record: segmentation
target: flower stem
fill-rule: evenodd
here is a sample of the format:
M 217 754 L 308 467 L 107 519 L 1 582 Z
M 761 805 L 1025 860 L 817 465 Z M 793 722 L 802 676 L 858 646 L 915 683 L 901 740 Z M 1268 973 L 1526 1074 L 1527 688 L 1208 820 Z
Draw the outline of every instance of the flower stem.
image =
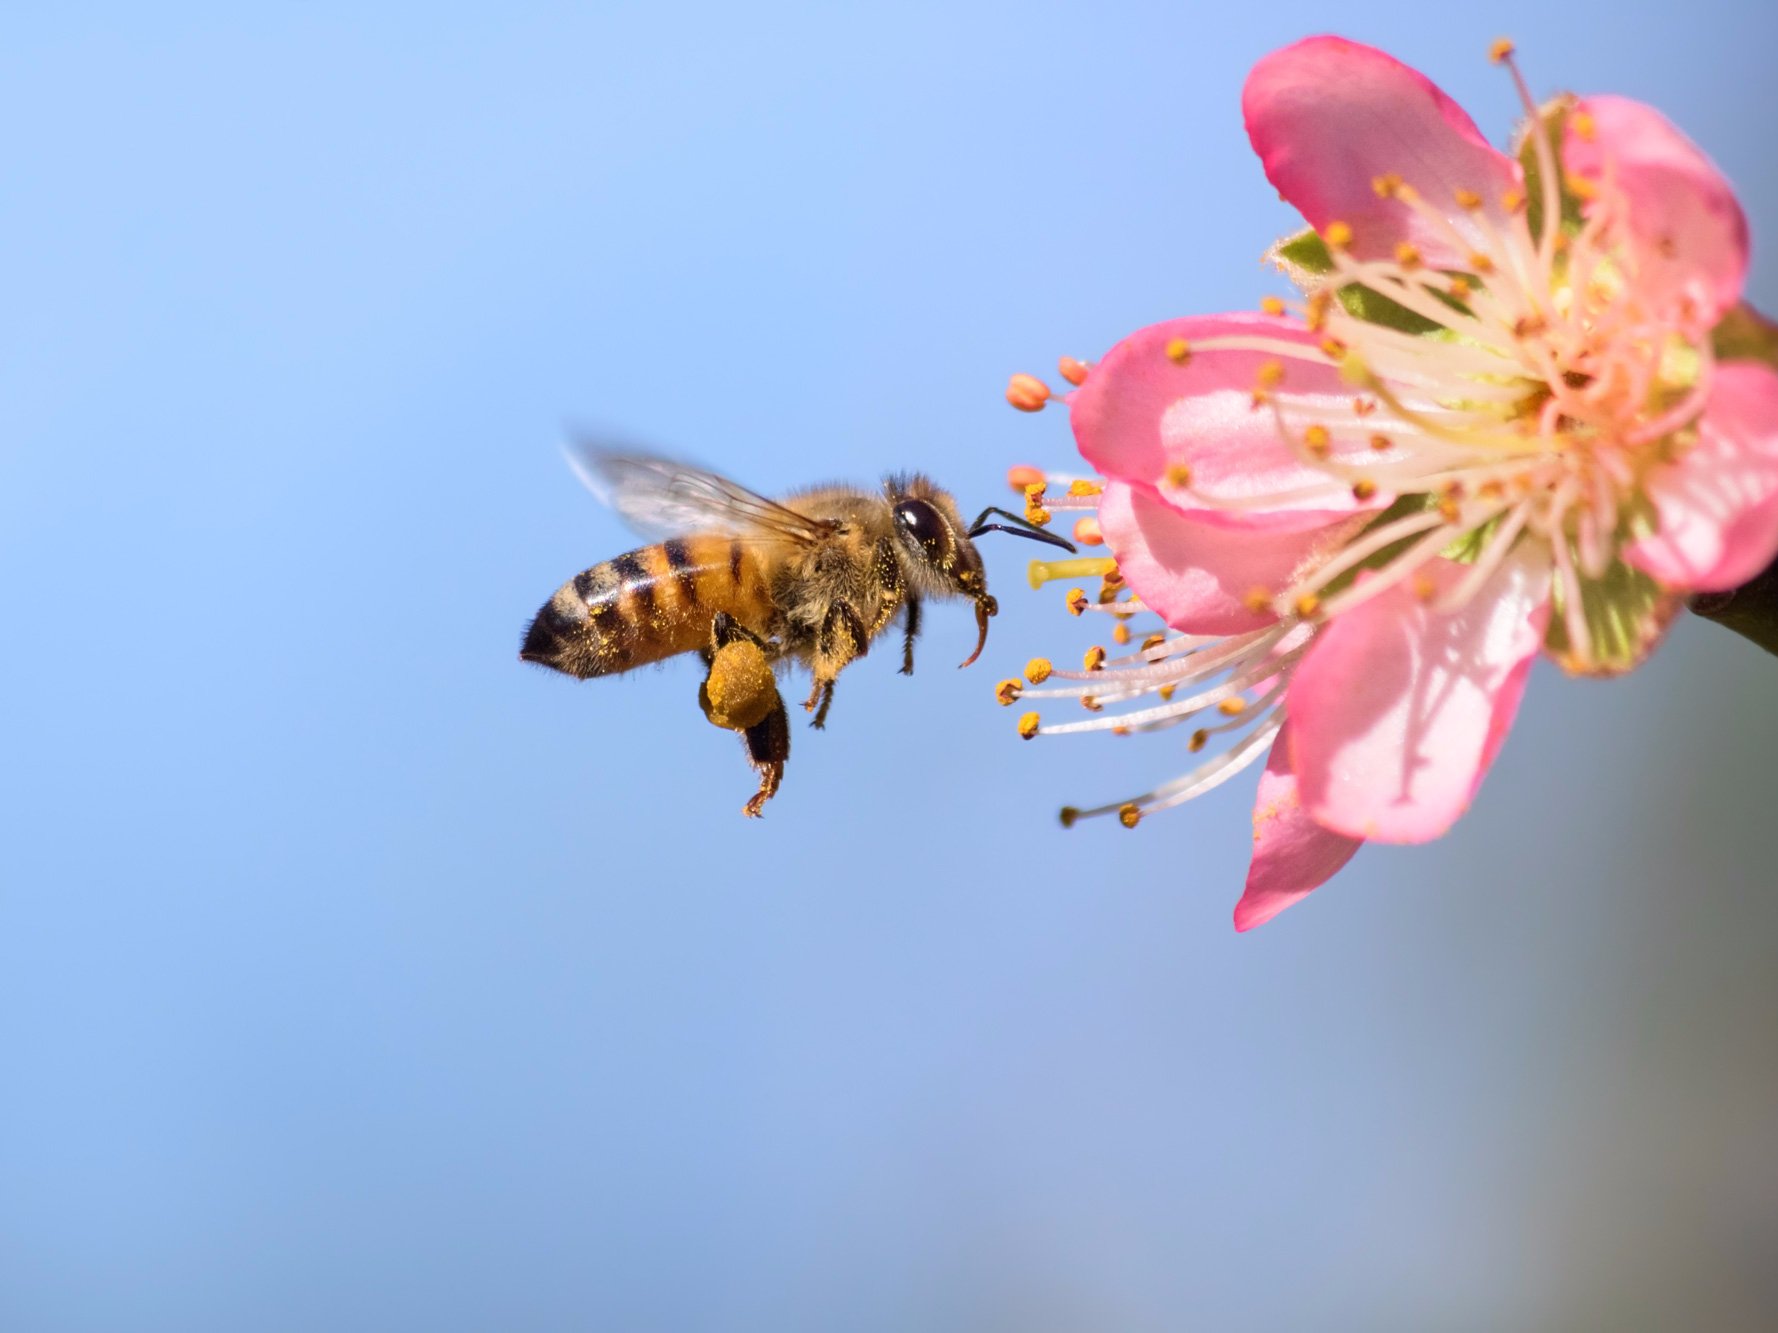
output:
M 1717 593 L 1700 593 L 1690 598 L 1689 607 L 1695 614 L 1714 621 L 1739 634 L 1770 653 L 1778 656 L 1778 559 L 1764 570 L 1737 588 Z

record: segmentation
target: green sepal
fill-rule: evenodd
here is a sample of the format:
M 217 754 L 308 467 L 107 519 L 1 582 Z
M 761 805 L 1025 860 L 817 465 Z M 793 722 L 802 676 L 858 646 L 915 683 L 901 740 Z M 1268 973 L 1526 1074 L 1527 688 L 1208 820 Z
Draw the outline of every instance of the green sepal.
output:
M 1743 301 L 1728 312 L 1712 332 L 1712 349 L 1717 360 L 1754 360 L 1778 369 L 1778 326 Z
M 1673 613 L 1676 599 L 1652 578 L 1618 559 L 1599 580 L 1580 579 L 1581 607 L 1590 642 L 1587 658 L 1568 665 L 1589 674 L 1616 674 L 1634 667 L 1646 656 Z M 1554 578 L 1551 613 L 1546 634 L 1546 647 L 1557 660 L 1566 662 L 1573 647 L 1567 629 L 1565 580 Z
M 1436 332 L 1443 326 L 1414 312 L 1370 288 L 1357 284 L 1347 284 L 1337 289 L 1337 296 L 1347 313 L 1366 322 L 1413 335 L 1421 335 Z M 1311 228 L 1276 244 L 1266 257 L 1303 291 L 1321 285 L 1319 281 L 1334 270 L 1333 258 L 1323 238 Z
M 1558 172 L 1558 192 L 1562 232 L 1571 235 L 1578 233 L 1584 223 L 1581 198 L 1570 191 L 1561 176 L 1562 150 L 1565 123 L 1574 103 L 1573 96 L 1564 96 L 1553 100 L 1540 109 L 1536 124 L 1527 123 L 1522 130 L 1516 154 L 1524 175 L 1528 228 L 1533 237 L 1541 236 L 1543 220 L 1543 183 L 1534 134 L 1539 126 L 1547 137 Z

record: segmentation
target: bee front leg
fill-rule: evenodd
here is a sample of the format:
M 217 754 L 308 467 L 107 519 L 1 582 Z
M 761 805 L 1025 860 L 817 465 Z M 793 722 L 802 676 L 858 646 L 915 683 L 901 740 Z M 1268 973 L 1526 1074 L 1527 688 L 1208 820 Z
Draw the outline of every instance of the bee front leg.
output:
M 723 612 L 713 619 L 706 677 L 699 690 L 699 704 L 710 723 L 741 734 L 750 762 L 760 774 L 759 789 L 744 807 L 744 813 L 753 818 L 762 814 L 765 802 L 779 789 L 789 751 L 788 716 L 771 670 L 769 645 Z

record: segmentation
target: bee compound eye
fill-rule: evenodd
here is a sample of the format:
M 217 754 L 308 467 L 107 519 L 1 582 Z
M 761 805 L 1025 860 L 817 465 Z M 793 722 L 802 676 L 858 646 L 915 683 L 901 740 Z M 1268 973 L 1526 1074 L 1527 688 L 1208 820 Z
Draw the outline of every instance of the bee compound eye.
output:
M 896 505 L 896 521 L 906 534 L 930 552 L 942 548 L 944 537 L 944 526 L 941 518 L 931 505 L 922 500 L 903 500 Z

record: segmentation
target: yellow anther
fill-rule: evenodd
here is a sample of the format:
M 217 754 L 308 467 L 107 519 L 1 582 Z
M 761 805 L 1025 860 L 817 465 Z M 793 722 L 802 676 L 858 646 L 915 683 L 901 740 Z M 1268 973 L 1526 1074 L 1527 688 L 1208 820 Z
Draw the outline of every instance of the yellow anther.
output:
M 1436 508 L 1443 519 L 1449 524 L 1454 524 L 1458 521 L 1461 512 L 1460 503 L 1455 497 L 1447 495 L 1439 499 L 1436 503 Z
M 1066 603 L 1071 615 L 1080 616 L 1090 603 L 1083 589 L 1075 588 L 1069 591 L 1066 597 Z
M 1121 573 L 1114 562 L 1108 562 L 1111 566 L 1102 573 L 1102 584 L 1104 588 L 1121 588 L 1125 582 Z
M 1471 254 L 1468 260 L 1468 266 L 1473 273 L 1485 276 L 1494 272 L 1495 266 L 1494 261 L 1488 253 L 1478 251 Z
M 1514 322 L 1513 332 L 1516 337 L 1523 339 L 1537 337 L 1547 331 L 1547 324 L 1541 317 L 1533 315 L 1521 316 Z
M 1023 494 L 1034 484 L 1041 486 L 1044 482 L 1044 475 L 1040 469 L 1029 465 L 1018 465 L 1009 469 L 1007 475 L 1008 484 L 1016 492 Z
M 1168 341 L 1164 348 L 1166 357 L 1176 365 L 1183 367 L 1188 364 L 1191 358 L 1191 349 L 1189 344 L 1185 339 L 1176 337 Z
M 1403 240 L 1396 244 L 1394 251 L 1396 261 L 1403 269 L 1412 271 L 1421 267 L 1423 261 L 1420 250 L 1410 242 Z
M 1331 436 L 1327 428 L 1320 424 L 1312 424 L 1304 431 L 1304 445 L 1309 452 L 1318 457 L 1325 457 L 1331 449 Z
M 1193 473 L 1189 465 L 1182 463 L 1171 463 L 1166 467 L 1163 477 L 1164 484 L 1170 487 L 1181 489 L 1187 488 L 1191 485 Z
M 1263 388 L 1275 388 L 1284 381 L 1285 369 L 1283 362 L 1275 359 L 1268 359 L 1260 364 L 1256 373 L 1256 382 Z
M 1581 140 L 1592 143 L 1596 136 L 1596 123 L 1594 118 L 1590 113 L 1582 111 L 1576 111 L 1568 119 L 1567 124 Z
M 1083 670 L 1090 672 L 1101 670 L 1108 653 L 1104 646 L 1092 645 L 1083 656 Z
M 1488 57 L 1492 63 L 1499 64 L 1509 59 L 1515 52 L 1515 45 L 1511 39 L 1505 38 L 1500 38 L 1492 42 L 1489 48 Z
M 1369 436 L 1369 445 L 1372 450 L 1378 452 L 1384 452 L 1393 447 L 1392 441 L 1387 435 L 1379 433 Z
M 1164 702 L 1171 700 L 1176 690 L 1177 686 L 1170 683 L 1160 686 L 1157 690 L 1158 697 Z
M 1086 695 L 1081 698 L 1080 702 L 1085 709 L 1092 712 L 1098 712 L 1103 711 L 1103 706 L 1094 696 Z
M 1414 596 L 1422 602 L 1430 602 L 1436 595 L 1438 590 L 1435 581 L 1428 575 L 1424 573 L 1416 574 L 1411 582 L 1411 589 Z
M 1142 816 L 1139 807 L 1134 803 L 1126 803 L 1119 808 L 1118 815 L 1119 821 L 1126 829 L 1134 829 L 1140 821 Z
M 1325 356 L 1334 361 L 1343 361 L 1348 350 L 1347 345 L 1339 339 L 1334 337 L 1327 337 L 1320 342 L 1319 348 Z
M 1376 411 L 1378 405 L 1376 400 L 1360 396 L 1353 400 L 1353 410 L 1355 415 L 1362 419 L 1371 415 Z
M 1071 481 L 1067 492 L 1071 497 L 1083 498 L 1101 494 L 1103 487 L 1098 483 L 1084 479 L 1076 479 Z
M 1320 609 L 1321 601 L 1319 597 L 1312 593 L 1307 593 L 1298 596 L 1295 600 L 1294 607 L 1297 616 L 1304 619 L 1312 617 Z
M 1256 585 L 1248 590 L 1243 597 L 1243 604 L 1251 611 L 1257 614 L 1272 610 L 1273 593 L 1265 587 Z
M 1403 184 L 1402 178 L 1399 174 L 1391 172 L 1373 177 L 1371 184 L 1374 192 L 1379 198 L 1389 198 L 1394 196 L 1401 188 Z
M 1269 295 L 1261 299 L 1260 307 L 1263 313 L 1274 317 L 1281 316 L 1285 313 L 1285 304 L 1283 300 L 1276 296 Z
M 1042 409 L 1051 395 L 1048 386 L 1033 376 L 1018 372 L 1010 377 L 1006 391 L 1006 398 L 1009 404 L 1021 411 L 1034 412 Z
M 1141 644 L 1141 651 L 1146 652 L 1161 646 L 1165 643 L 1165 636 L 1160 633 L 1154 633 L 1146 637 Z
M 1583 200 L 1592 200 L 1597 198 L 1599 194 L 1598 186 L 1590 179 L 1570 172 L 1563 175 L 1564 183 L 1569 193 Z
M 1322 233 L 1322 239 L 1332 250 L 1343 250 L 1348 248 L 1354 239 L 1351 226 L 1343 221 L 1331 221 Z
M 1017 729 L 1019 736 L 1023 739 L 1030 739 L 1036 735 L 1040 726 L 1040 715 L 1035 711 L 1022 714 L 1017 723 Z
M 1072 530 L 1073 539 L 1077 544 L 1087 546 L 1098 546 L 1105 542 L 1098 520 L 1090 516 L 1083 516 L 1076 521 Z
M 1239 696 L 1233 696 L 1223 700 L 1217 705 L 1218 709 L 1223 715 L 1231 717 L 1238 716 L 1247 709 L 1247 701 Z
M 1505 485 L 1499 479 L 1492 479 L 1482 483 L 1477 492 L 1479 497 L 1486 500 L 1498 500 L 1505 497 Z
M 1027 505 L 1024 516 L 1027 523 L 1040 527 L 1047 525 L 1053 517 L 1050 511 L 1038 505 Z
M 1113 626 L 1112 634 L 1113 642 L 1120 646 L 1128 645 L 1131 641 L 1132 634 L 1128 626 L 1120 617 Z
M 1053 666 L 1049 660 L 1041 657 L 1034 657 L 1028 661 L 1024 669 L 1024 678 L 1032 685 L 1040 684 L 1049 678 L 1053 670 Z
M 1472 283 L 1465 277 L 1459 276 L 1452 278 L 1448 291 L 1451 298 L 1459 302 L 1466 302 L 1470 300 L 1474 291 Z
M 1047 481 L 1040 479 L 1026 484 L 1023 489 L 1027 505 L 1040 505 L 1046 496 L 1047 488 Z
M 1019 698 L 1022 688 L 1021 682 L 1015 679 L 1007 679 L 999 682 L 995 690 L 995 697 L 1002 706 L 1008 706 Z
M 1333 300 L 1332 293 L 1323 288 L 1310 293 L 1306 299 L 1305 319 L 1309 330 L 1319 332 L 1324 328 Z
M 1188 741 L 1188 752 L 1195 754 L 1203 750 L 1209 741 L 1209 732 L 1205 729 L 1197 729 L 1191 735 Z
M 1523 190 L 1513 188 L 1505 192 L 1502 196 L 1501 202 L 1504 210 L 1509 213 L 1517 213 L 1525 206 L 1526 196 Z
M 1111 735 L 1119 737 L 1127 737 L 1132 733 L 1127 726 L 1117 725 L 1110 729 Z
M 1059 821 L 1064 829 L 1070 829 L 1074 826 L 1080 815 L 1078 808 L 1067 806 L 1060 808 L 1058 814 Z
M 1072 357 L 1063 356 L 1058 359 L 1058 373 L 1070 384 L 1078 387 L 1083 384 L 1088 375 L 1089 367 L 1084 363 Z
M 1367 478 L 1362 478 L 1352 484 L 1351 491 L 1354 498 L 1362 503 L 1368 501 L 1376 495 L 1378 488 L 1375 482 Z
M 1478 193 L 1469 189 L 1460 187 L 1455 190 L 1455 200 L 1458 206 L 1467 211 L 1477 211 L 1482 207 L 1483 197 Z

